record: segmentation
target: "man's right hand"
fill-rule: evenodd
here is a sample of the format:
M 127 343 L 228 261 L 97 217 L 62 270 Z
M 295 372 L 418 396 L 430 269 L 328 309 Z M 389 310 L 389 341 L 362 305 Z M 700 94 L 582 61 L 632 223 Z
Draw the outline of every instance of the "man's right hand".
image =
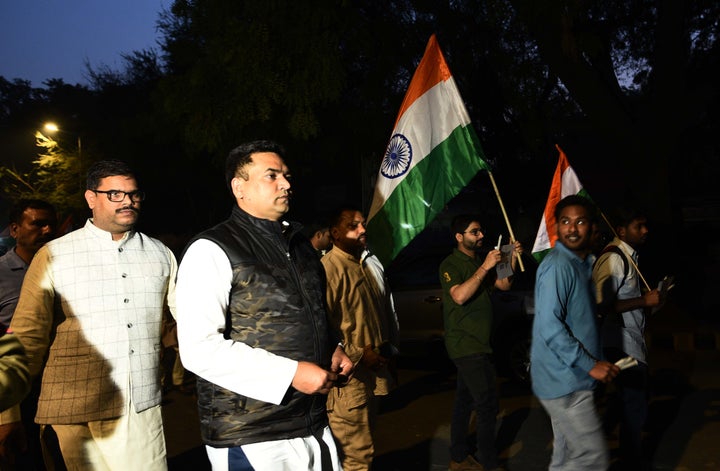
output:
M 608 383 L 614 379 L 620 371 L 619 367 L 612 363 L 605 361 L 597 361 L 593 367 L 589 372 L 589 375 L 593 378 L 604 383 Z
M 297 390 L 306 394 L 327 394 L 336 384 L 338 378 L 338 374 L 325 370 L 311 362 L 299 361 L 297 369 L 292 381 L 292 386 Z
M 655 307 L 660 305 L 662 301 L 660 293 L 656 288 L 652 290 L 647 292 L 642 296 L 645 307 Z
M 501 251 L 498 249 L 494 249 L 489 251 L 481 267 L 487 271 L 489 271 L 494 267 L 501 261 L 502 257 Z

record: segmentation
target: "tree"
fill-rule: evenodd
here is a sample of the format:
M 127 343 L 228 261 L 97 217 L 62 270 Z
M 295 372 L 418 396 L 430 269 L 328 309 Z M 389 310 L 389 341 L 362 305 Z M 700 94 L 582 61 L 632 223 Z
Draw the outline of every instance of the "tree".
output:
M 196 151 L 226 153 L 241 135 L 263 128 L 270 122 L 283 127 L 282 135 L 305 139 L 318 135 L 319 129 L 317 113 L 320 108 L 338 99 L 343 88 L 346 73 L 340 57 L 341 35 L 352 23 L 346 13 L 353 12 L 343 2 L 325 1 L 301 2 L 199 0 L 177 0 L 163 16 L 159 24 L 164 36 L 162 45 L 169 74 L 162 85 L 167 109 L 183 129 L 186 142 Z
M 31 89 L 28 83 L 0 80 L 0 118 L 11 116 L 12 128 L 2 127 L 0 133 L 28 143 L 40 117 L 50 116 L 83 134 L 83 164 L 102 158 L 126 159 L 148 177 L 149 209 L 157 202 L 152 195 L 170 195 L 170 208 L 154 209 L 152 223 L 170 227 L 186 224 L 189 230 L 206 226 L 225 215 L 230 202 L 221 178 L 223 157 L 237 143 L 262 136 L 286 143 L 297 183 L 294 207 L 311 212 L 328 199 L 321 192 L 330 189 L 365 204 L 402 98 L 430 34 L 437 35 L 509 208 L 543 203 L 557 156 L 554 143 L 564 147 L 585 184 L 599 200 L 633 192 L 649 201 L 665 221 L 677 210 L 678 196 L 690 189 L 701 196 L 716 190 L 707 161 L 717 162 L 718 16 L 720 5 L 708 0 L 681 2 L 666 0 L 561 0 L 555 3 L 533 0 L 390 0 L 383 2 L 332 0 L 293 2 L 258 0 L 176 0 L 159 20 L 161 51 L 135 51 L 125 56 L 125 70 L 90 69 L 90 90 L 50 81 L 46 90 Z M 4 154 L 27 156 L 26 162 L 34 161 L 34 151 Z
M 534 41 L 544 62 L 558 76 L 581 111 L 580 117 L 588 124 L 587 128 L 573 136 L 566 131 L 577 156 L 573 161 L 587 166 L 587 174 L 602 174 L 606 185 L 617 182 L 612 189 L 625 197 L 632 197 L 657 211 L 654 216 L 670 221 L 672 201 L 677 202 L 690 188 L 682 183 L 690 161 L 711 156 L 717 161 L 718 149 L 694 148 L 693 142 L 703 128 L 717 127 L 717 118 L 709 119 L 718 103 L 718 38 L 717 19 L 720 15 L 720 4 L 710 1 L 680 2 L 671 0 L 615 1 L 589 1 L 569 0 L 554 2 L 527 0 L 510 0 Z M 694 187 L 699 175 L 692 177 Z M 706 136 L 703 147 L 710 143 Z
M 36 135 L 36 144 L 41 150 L 29 171 L 20 171 L 7 167 L 0 167 L 0 186 L 3 196 L 9 200 L 16 201 L 25 198 L 35 198 L 44 200 L 54 205 L 60 215 L 77 215 L 84 207 L 82 200 L 78 198 L 78 194 L 84 191 L 83 175 L 79 173 L 78 155 L 60 148 L 57 142 L 38 131 Z

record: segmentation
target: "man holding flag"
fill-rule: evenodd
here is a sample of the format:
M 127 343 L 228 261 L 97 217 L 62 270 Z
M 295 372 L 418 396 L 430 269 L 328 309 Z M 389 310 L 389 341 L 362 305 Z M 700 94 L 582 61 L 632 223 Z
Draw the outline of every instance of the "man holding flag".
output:
M 501 260 L 501 252 L 498 247 L 492 248 L 482 260 L 476 253 L 481 249 L 485 235 L 478 218 L 471 215 L 459 215 L 454 218 L 451 227 L 457 246 L 449 256 L 440 263 L 439 275 L 443 293 L 443 306 L 445 333 L 445 343 L 449 356 L 457 368 L 457 387 L 452 416 L 450 453 L 451 459 L 449 469 L 453 471 L 489 470 L 499 469 L 495 446 L 498 405 L 495 370 L 491 358 L 490 334 L 492 329 L 493 315 L 490 294 L 493 289 L 510 290 L 513 277 L 498 278 L 495 268 Z M 476 427 L 477 461 L 467 447 L 467 432 L 472 410 L 476 411 Z M 514 242 L 511 265 L 513 269 L 522 250 L 520 242 Z
M 658 306 L 665 300 L 658 289 L 644 291 L 640 280 L 644 281 L 637 265 L 638 251 L 646 241 L 649 231 L 645 214 L 636 208 L 621 206 L 612 213 L 615 237 L 604 249 L 593 266 L 593 280 L 596 286 L 597 303 L 603 315 L 602 332 L 604 354 L 607 359 L 614 362 L 629 356 L 637 360 L 637 364 L 621 372 L 616 381 L 617 396 L 609 396 L 606 419 L 613 419 L 613 413 L 621 412 L 620 431 L 620 444 L 621 458 L 626 464 L 628 469 L 643 469 L 642 438 L 643 427 L 648 414 L 648 395 L 647 391 L 648 377 L 647 348 L 644 337 L 647 311 Z
M 374 240 L 382 240 L 383 244 L 373 246 L 374 253 L 385 266 L 445 208 L 446 204 L 460 192 L 480 170 L 490 170 L 484 158 L 482 149 L 452 75 L 434 34 L 428 42 L 425 52 L 413 76 L 403 101 L 378 174 L 373 201 L 368 214 L 368 232 L 373 234 Z M 494 456 L 488 462 L 489 466 L 495 464 L 498 457 Z M 508 223 L 510 239 L 515 240 Z M 475 461 L 475 469 L 484 469 Z M 476 241 L 483 238 L 476 232 Z M 499 192 L 495 189 L 502 209 Z M 488 268 L 495 266 L 488 261 Z M 488 285 L 485 289 L 493 284 L 488 279 Z

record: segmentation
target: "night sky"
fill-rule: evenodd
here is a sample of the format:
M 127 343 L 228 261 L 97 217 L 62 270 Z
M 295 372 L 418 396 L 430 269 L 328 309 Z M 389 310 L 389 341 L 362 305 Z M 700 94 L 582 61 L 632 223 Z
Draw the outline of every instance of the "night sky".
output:
M 157 38 L 156 23 L 161 10 L 170 6 L 172 0 L 1 0 L 0 5 L 0 75 L 9 80 L 18 78 L 32 81 L 32 87 L 41 87 L 43 81 L 52 78 L 61 78 L 70 84 L 87 84 L 85 62 L 89 61 L 94 68 L 104 65 L 116 70 L 124 69 L 121 54 L 156 47 Z

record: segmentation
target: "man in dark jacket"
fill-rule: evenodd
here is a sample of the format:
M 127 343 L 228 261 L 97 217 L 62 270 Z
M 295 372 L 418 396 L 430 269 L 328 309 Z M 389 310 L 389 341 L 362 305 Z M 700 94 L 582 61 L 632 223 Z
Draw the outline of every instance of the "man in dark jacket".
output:
M 299 225 L 281 220 L 289 208 L 291 185 L 281 146 L 269 141 L 256 141 L 239 146 L 229 154 L 226 165 L 226 181 L 237 203 L 229 219 L 195 237 L 184 254 L 178 276 L 178 329 L 180 352 L 184 366 L 198 376 L 198 403 L 202 437 L 214 469 L 340 469 L 336 448 L 327 423 L 325 395 L 336 382 L 344 382 L 352 372 L 352 364 L 330 329 L 324 303 L 325 289 L 322 267 L 309 241 L 299 233 Z

